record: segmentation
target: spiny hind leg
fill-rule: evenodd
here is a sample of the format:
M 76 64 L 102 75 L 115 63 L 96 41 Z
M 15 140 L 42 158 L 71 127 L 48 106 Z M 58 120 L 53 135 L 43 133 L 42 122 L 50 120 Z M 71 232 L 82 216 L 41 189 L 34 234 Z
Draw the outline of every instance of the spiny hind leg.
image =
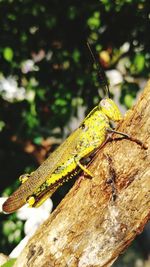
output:
M 51 197 L 53 193 L 57 190 L 57 187 L 58 189 L 60 185 L 56 185 L 54 188 L 47 190 L 47 192 L 42 193 L 41 191 L 41 194 L 37 195 L 35 191 L 34 194 L 29 196 L 26 200 L 26 202 L 29 206 L 30 207 L 32 208 L 33 207 L 37 208 L 41 206 L 47 199 Z
M 131 141 L 136 143 L 137 144 L 141 146 L 141 148 L 146 149 L 148 148 L 146 144 L 145 144 L 140 140 L 129 135 L 125 133 L 114 130 L 110 128 L 106 130 L 108 131 L 106 132 L 111 133 L 115 133 L 121 135 L 125 138 L 131 140 Z M 111 136 L 110 138 L 109 136 L 109 141 L 112 141 L 117 139 L 118 138 L 114 138 Z
M 42 198 L 37 201 L 34 195 L 29 196 L 26 201 L 26 202 L 30 208 L 36 207 L 36 208 L 42 205 L 50 196 L 49 195 L 51 194 L 46 193 L 48 194 L 45 194 L 43 198 Z
M 109 167 L 109 177 L 106 182 L 107 184 L 111 186 L 111 188 L 112 200 L 115 201 L 117 197 L 117 191 L 115 183 L 116 179 L 116 174 L 115 170 L 113 166 L 113 163 L 111 158 L 108 154 L 104 156 L 107 158 Z

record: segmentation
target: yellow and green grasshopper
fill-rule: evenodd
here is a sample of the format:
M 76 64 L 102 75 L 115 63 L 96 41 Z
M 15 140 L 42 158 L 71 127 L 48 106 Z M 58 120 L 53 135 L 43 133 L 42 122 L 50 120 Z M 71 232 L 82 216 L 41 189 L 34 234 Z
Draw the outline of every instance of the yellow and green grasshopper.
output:
M 114 131 L 110 126 L 110 121 L 118 122 L 123 118 L 117 106 L 111 98 L 106 98 L 101 100 L 99 104 L 92 110 L 73 133 L 42 163 L 40 167 L 30 174 L 22 175 L 19 179 L 23 182 L 18 189 L 4 202 L 3 207 L 3 211 L 7 213 L 14 212 L 25 204 L 28 203 L 30 207 L 37 207 L 41 205 L 45 200 L 53 194 L 56 189 L 66 181 L 71 178 L 75 177 L 80 171 L 84 171 L 87 175 L 92 176 L 89 170 L 82 164 L 82 160 L 87 158 L 101 146 L 105 143 L 109 132 L 115 132 L 133 140 L 142 146 L 142 142 L 132 138 L 132 139 L 126 134 Z M 95 62 L 95 57 L 90 48 L 89 43 L 88 46 L 94 60 Z M 108 83 L 104 77 L 106 89 L 108 90 Z M 97 69 L 100 76 L 102 75 L 101 68 Z

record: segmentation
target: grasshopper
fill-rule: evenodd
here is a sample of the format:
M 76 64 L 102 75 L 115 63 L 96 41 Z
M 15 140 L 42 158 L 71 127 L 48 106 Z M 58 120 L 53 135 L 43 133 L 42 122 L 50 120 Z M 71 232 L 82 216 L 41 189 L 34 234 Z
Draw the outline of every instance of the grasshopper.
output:
M 99 104 L 95 107 L 93 109 L 81 123 L 77 129 L 52 153 L 49 156 L 33 173 L 20 176 L 22 183 L 18 189 L 4 202 L 3 207 L 3 211 L 7 213 L 11 213 L 22 207 L 24 204 L 28 203 L 30 207 L 38 207 L 49 197 L 56 191 L 56 189 L 66 181 L 76 176 L 81 171 L 92 177 L 92 175 L 88 169 L 82 164 L 83 159 L 87 158 L 100 147 L 104 145 L 107 141 L 108 133 L 113 132 L 123 135 L 126 138 L 128 138 L 145 148 L 142 142 L 126 134 L 115 131 L 110 127 L 110 121 L 118 122 L 123 118 L 117 106 L 112 99 L 108 98 L 102 99 Z M 96 65 L 100 78 L 104 75 L 103 74 L 100 67 L 99 70 L 97 65 Z M 96 60 L 94 55 L 88 43 L 88 47 L 95 62 Z M 105 83 L 105 87 L 107 87 L 107 91 L 109 92 L 108 84 L 106 79 L 104 76 Z

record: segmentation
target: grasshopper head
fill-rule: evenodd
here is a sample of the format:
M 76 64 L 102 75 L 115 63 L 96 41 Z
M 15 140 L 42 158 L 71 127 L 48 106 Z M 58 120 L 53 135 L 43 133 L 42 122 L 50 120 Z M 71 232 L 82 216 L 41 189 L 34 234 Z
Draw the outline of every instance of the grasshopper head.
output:
M 100 102 L 99 107 L 100 105 L 101 110 L 110 120 L 114 121 L 118 121 L 122 119 L 122 116 L 119 109 L 113 100 L 109 98 L 104 98 L 106 99 L 102 99 Z

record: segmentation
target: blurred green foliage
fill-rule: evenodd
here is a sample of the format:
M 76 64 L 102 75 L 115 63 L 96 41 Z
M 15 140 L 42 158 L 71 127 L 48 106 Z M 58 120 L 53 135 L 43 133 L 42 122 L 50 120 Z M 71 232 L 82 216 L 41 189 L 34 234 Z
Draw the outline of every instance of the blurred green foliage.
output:
M 0 75 L 0 142 L 1 148 L 0 153 L 1 171 L 0 169 L 1 186 L 7 196 L 17 185 L 16 178 L 25 171 L 34 169 L 39 163 L 32 153 L 27 152 L 23 145 L 26 141 L 31 143 L 38 150 L 43 144 L 43 140 L 49 137 L 63 138 L 66 127 L 70 127 L 70 122 L 73 117 L 79 117 L 78 108 L 84 105 L 87 113 L 99 100 L 99 93 L 102 98 L 105 93 L 99 90 L 100 85 L 88 51 L 86 45 L 88 39 L 96 51 L 99 59 L 106 70 L 116 69 L 123 79 L 119 87 L 118 101 L 126 108 L 131 107 L 143 81 L 148 78 L 150 67 L 150 37 L 149 32 L 150 10 L 150 2 L 146 0 L 117 0 L 113 1 L 105 0 L 85 1 L 71 0 L 60 1 L 56 0 L 46 1 L 0 0 L 0 58 L 1 62 Z M 22 227 L 15 217 L 9 217 L 3 216 L 0 231 L 2 236 L 1 241 L 1 251 L 10 251 L 8 244 L 16 244 L 22 236 Z M 111 89 L 111 95 L 115 94 L 115 87 Z
M 6 263 L 1 266 L 2 267 L 12 267 L 14 264 L 16 260 L 17 259 L 11 259 L 6 262 Z

